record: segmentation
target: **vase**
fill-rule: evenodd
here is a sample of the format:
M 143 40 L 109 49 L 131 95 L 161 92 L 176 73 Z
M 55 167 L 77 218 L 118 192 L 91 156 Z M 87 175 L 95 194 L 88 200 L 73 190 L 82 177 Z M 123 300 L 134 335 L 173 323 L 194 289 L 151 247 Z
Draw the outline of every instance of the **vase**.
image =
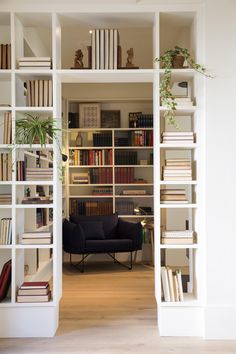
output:
M 185 60 L 184 56 L 183 56 L 179 54 L 177 56 L 176 54 L 173 58 L 172 63 L 173 68 L 178 69 L 183 68 L 183 65 Z
M 83 142 L 82 136 L 80 132 L 77 134 L 77 136 L 75 141 L 75 145 L 78 147 L 81 147 Z

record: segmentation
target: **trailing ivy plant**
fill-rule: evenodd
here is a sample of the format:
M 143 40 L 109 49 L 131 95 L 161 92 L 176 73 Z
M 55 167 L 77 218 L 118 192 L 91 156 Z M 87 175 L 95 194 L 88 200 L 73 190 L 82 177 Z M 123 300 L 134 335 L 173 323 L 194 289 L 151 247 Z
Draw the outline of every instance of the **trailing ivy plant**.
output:
M 195 61 L 191 56 L 188 49 L 177 46 L 175 46 L 174 49 L 169 49 L 162 55 L 158 58 L 155 59 L 155 62 L 160 62 L 162 68 L 164 68 L 164 73 L 160 81 L 160 97 L 161 103 L 166 109 L 164 115 L 167 119 L 168 124 L 176 126 L 178 128 L 175 118 L 175 113 L 177 108 L 177 104 L 175 100 L 175 96 L 171 93 L 171 75 L 173 67 L 173 61 L 176 56 L 183 56 L 183 61 L 187 62 L 189 68 L 193 68 L 194 70 L 207 77 L 213 77 L 206 73 L 205 67 L 195 62 Z

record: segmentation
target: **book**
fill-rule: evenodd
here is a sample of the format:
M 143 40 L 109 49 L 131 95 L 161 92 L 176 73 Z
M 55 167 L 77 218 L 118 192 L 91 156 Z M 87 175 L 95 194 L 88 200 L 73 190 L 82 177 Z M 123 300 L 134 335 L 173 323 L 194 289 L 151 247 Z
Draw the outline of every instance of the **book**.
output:
M 48 287 L 49 285 L 50 284 L 46 281 L 40 281 L 36 282 L 23 282 L 21 286 L 19 287 L 22 289 L 43 289 Z
M 38 238 L 22 238 L 20 243 L 23 244 L 28 245 L 32 244 L 41 245 L 47 245 L 52 243 L 52 242 L 51 238 L 42 238 L 36 237 Z
M 163 238 L 162 236 L 161 241 L 161 243 L 164 244 L 176 244 L 174 245 L 181 244 L 186 245 L 193 244 L 194 242 L 193 238 L 188 238 L 186 237 L 182 238 L 178 237 L 178 238 L 174 237 L 170 237 L 166 238 L 168 237 Z
M 12 263 L 10 259 L 9 261 L 5 263 L 2 269 L 2 270 L 0 278 L 0 302 L 6 298 L 8 291 L 10 287 L 11 281 L 11 273 Z
M 24 232 L 22 235 L 23 238 L 51 238 L 52 234 L 52 233 L 47 231 L 43 232 L 44 231 L 40 231 L 36 232 Z
M 92 30 L 91 37 L 92 54 L 92 69 L 96 69 L 96 42 L 95 40 L 96 34 L 95 30 Z
M 178 269 L 174 272 L 176 273 L 178 288 L 179 295 L 179 299 L 180 301 L 184 301 L 183 288 L 181 275 L 181 271 L 182 270 Z
M 105 59 L 104 57 L 105 61 L 105 64 L 104 69 L 107 70 L 109 69 L 109 29 L 105 29 Z
M 99 33 L 100 35 L 99 31 L 100 33 L 99 29 L 96 29 L 95 32 L 95 36 L 96 40 L 95 38 L 96 50 L 96 65 L 95 67 L 96 69 L 100 69 L 100 42 Z
M 51 62 L 51 57 L 20 57 L 19 60 L 19 62 Z
M 114 30 L 112 29 L 110 29 L 109 38 L 109 69 L 114 69 Z
M 99 60 L 100 64 L 100 69 L 104 69 L 105 68 L 104 57 L 104 49 L 105 51 L 104 46 L 104 29 L 100 29 L 100 41 L 99 46 L 100 56 Z
M 170 301 L 175 301 L 174 289 L 173 278 L 172 269 L 168 267 L 166 267 L 167 269 L 168 281 L 170 296 Z
M 49 290 L 48 294 L 44 295 L 17 295 L 17 302 L 22 303 L 27 303 L 46 302 L 50 301 L 51 297 L 51 293 Z
M 161 280 L 163 289 L 164 301 L 168 302 L 171 301 L 170 294 L 169 284 L 168 279 L 168 275 L 167 270 L 165 266 L 162 266 L 161 269 Z
M 47 295 L 49 290 L 49 286 L 43 289 L 23 289 L 19 288 L 18 291 L 18 295 L 27 295 L 25 296 L 32 295 Z
M 187 237 L 193 237 L 193 233 L 195 233 L 191 230 L 172 230 L 174 231 L 168 230 L 164 230 L 166 231 L 162 231 L 162 237 L 182 237 L 180 238 Z

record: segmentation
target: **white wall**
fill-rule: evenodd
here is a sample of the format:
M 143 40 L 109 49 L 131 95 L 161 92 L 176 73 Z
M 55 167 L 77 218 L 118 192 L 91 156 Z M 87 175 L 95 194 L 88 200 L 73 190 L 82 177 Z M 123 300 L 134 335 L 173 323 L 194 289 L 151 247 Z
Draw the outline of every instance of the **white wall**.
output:
M 235 40 L 236 36 L 236 1 L 232 0 L 217 1 L 213 0 L 207 0 L 206 9 L 206 65 L 217 76 L 212 80 L 207 80 L 206 100 L 207 104 L 206 119 L 206 164 L 206 201 L 207 245 L 207 299 L 206 322 L 206 336 L 211 338 L 222 337 L 236 339 L 236 283 L 235 279 L 236 267 L 236 258 L 235 254 L 236 246 L 235 208 L 236 192 L 235 186 L 236 174 L 236 163 L 235 159 L 236 145 L 235 133 L 236 129 L 235 104 L 236 92 L 235 86 L 236 80 L 235 64 L 236 52 Z

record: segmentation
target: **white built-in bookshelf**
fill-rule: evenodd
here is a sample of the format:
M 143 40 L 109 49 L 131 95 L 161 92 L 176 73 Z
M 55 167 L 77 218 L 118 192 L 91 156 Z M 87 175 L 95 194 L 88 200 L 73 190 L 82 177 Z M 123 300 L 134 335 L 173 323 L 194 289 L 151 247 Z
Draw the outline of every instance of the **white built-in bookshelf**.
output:
M 144 218 L 154 220 L 155 260 L 155 292 L 158 310 L 158 327 L 161 335 L 201 335 L 201 325 L 204 300 L 204 277 L 203 273 L 205 240 L 204 225 L 204 80 L 191 69 L 174 69 L 172 82 L 187 81 L 191 91 L 191 98 L 194 104 L 188 107 L 179 106 L 175 117 L 182 131 L 194 132 L 194 141 L 162 143 L 161 137 L 163 132 L 177 131 L 164 118 L 165 108 L 159 104 L 159 82 L 164 72 L 152 61 L 168 48 L 178 45 L 188 48 L 198 62 L 202 62 L 201 29 L 202 14 L 198 6 L 170 6 L 139 8 L 126 12 L 108 9 L 102 13 L 80 12 L 78 4 L 72 13 L 61 12 L 47 13 L 7 12 L 0 14 L 1 44 L 11 44 L 11 69 L 0 69 L 0 154 L 11 154 L 13 165 L 12 177 L 0 182 L 0 194 L 11 194 L 11 202 L 0 205 L 0 218 L 12 218 L 12 240 L 9 244 L 0 245 L 0 269 L 7 260 L 12 259 L 12 273 L 11 288 L 7 298 L 0 305 L 0 314 L 9 320 L 9 325 L 0 324 L 0 335 L 8 337 L 21 336 L 53 336 L 58 326 L 58 311 L 62 290 L 62 243 L 61 239 L 62 203 L 65 217 L 69 215 L 70 200 L 75 199 L 103 201 L 108 199 L 111 203 L 111 210 L 115 212 L 120 201 L 131 200 L 133 206 L 151 206 L 152 214 L 143 216 L 127 213 L 119 215 L 129 220 L 140 221 Z M 33 168 L 37 165 L 39 146 L 20 146 L 14 149 L 3 141 L 4 115 L 9 112 L 12 118 L 12 137 L 15 138 L 15 122 L 26 112 L 39 115 L 42 119 L 51 115 L 56 118 L 60 127 L 62 95 L 66 103 L 63 126 L 67 126 L 68 112 L 77 112 L 80 103 L 99 103 L 103 110 L 121 110 L 121 125 L 116 128 L 68 128 L 65 134 L 66 142 L 62 149 L 68 156 L 63 185 L 63 199 L 58 162 L 61 158 L 56 144 L 47 145 L 41 157 L 41 167 L 48 167 L 53 158 L 53 179 L 49 181 L 18 181 L 14 163 L 18 160 L 27 159 L 28 165 Z M 89 30 L 98 28 L 118 28 L 122 53 L 122 69 L 115 70 L 69 69 L 73 66 L 75 49 L 82 48 L 86 68 L 88 61 L 87 46 L 91 44 Z M 50 280 L 53 295 L 50 302 L 29 304 L 16 303 L 17 288 L 26 280 Z M 186 290 L 183 301 L 166 301 L 162 293 L 161 266 L 182 270 Z M 49 107 L 27 107 L 25 88 L 26 80 L 52 80 L 53 105 Z M 163 180 L 164 161 L 177 158 L 190 160 L 192 173 L 190 180 Z M 112 161 L 104 166 L 70 163 L 74 153 L 88 150 L 111 150 Z M 115 139 L 136 130 L 151 131 L 154 136 L 154 146 L 116 146 Z M 85 185 L 73 183 L 72 174 L 97 169 L 111 169 L 111 180 L 107 183 L 91 183 L 91 178 Z M 49 230 L 53 233 L 53 243 L 49 245 L 24 245 L 20 243 L 20 233 L 36 229 Z M 195 238 L 193 244 L 161 244 L 163 230 L 185 230 L 187 219 L 188 228 L 194 232 Z M 18 69 L 18 60 L 25 56 L 52 57 L 52 66 L 50 70 Z M 38 187 L 43 188 L 45 195 L 53 195 L 53 202 L 45 205 L 29 205 L 20 203 L 28 187 L 33 195 L 37 193 Z M 143 127 L 129 128 L 128 112 L 141 112 L 153 115 L 153 128 Z M 144 178 L 145 184 L 118 182 L 115 177 L 117 168 L 134 168 L 135 178 Z M 160 203 L 161 190 L 181 190 L 187 199 L 187 203 Z M 117 165 L 114 159 L 119 151 L 136 151 L 139 163 Z M 109 132 L 112 143 L 103 147 L 91 144 L 93 134 Z M 139 69 L 125 69 L 127 50 L 134 47 L 134 63 Z M 121 194 L 123 190 L 145 189 L 149 192 L 144 196 L 128 196 Z M 111 195 L 92 195 L 95 187 L 110 187 Z M 38 209 L 46 209 L 43 223 L 37 222 Z M 75 141 L 79 130 L 82 135 L 83 146 L 76 146 Z M 139 160 L 148 160 L 147 164 L 140 164 Z M 179 317 L 185 318 L 180 324 Z M 153 152 L 153 162 L 149 159 Z

